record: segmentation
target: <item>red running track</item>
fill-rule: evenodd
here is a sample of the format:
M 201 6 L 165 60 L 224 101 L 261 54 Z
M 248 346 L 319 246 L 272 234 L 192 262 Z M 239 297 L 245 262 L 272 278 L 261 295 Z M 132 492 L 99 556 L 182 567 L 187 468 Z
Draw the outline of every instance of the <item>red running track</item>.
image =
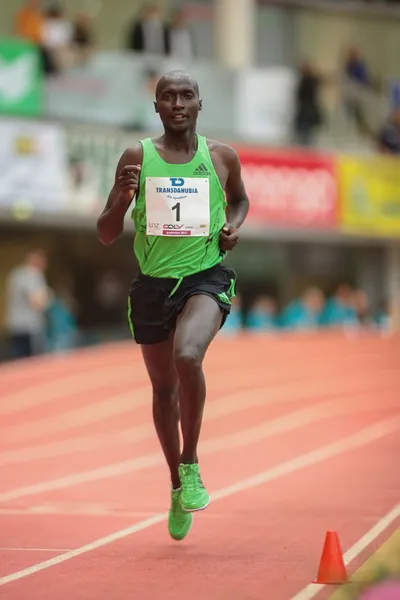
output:
M 217 338 L 206 359 L 208 394 L 200 451 L 203 476 L 213 498 L 206 512 L 196 515 L 193 530 L 185 541 L 177 544 L 168 537 L 165 519 L 169 498 L 168 475 L 151 422 L 150 388 L 138 349 L 132 343 L 79 352 L 64 358 L 46 358 L 0 368 L 0 598 L 34 600 L 121 600 L 129 597 L 139 600 L 225 600 L 283 600 L 327 597 L 332 590 L 317 585 L 302 591 L 316 575 L 326 529 L 337 530 L 345 552 L 377 524 L 383 524 L 382 531 L 369 536 L 349 566 L 350 573 L 398 527 L 400 491 L 398 460 L 400 453 L 400 340 L 395 338 L 298 335 L 278 338 L 259 336 L 232 340 Z

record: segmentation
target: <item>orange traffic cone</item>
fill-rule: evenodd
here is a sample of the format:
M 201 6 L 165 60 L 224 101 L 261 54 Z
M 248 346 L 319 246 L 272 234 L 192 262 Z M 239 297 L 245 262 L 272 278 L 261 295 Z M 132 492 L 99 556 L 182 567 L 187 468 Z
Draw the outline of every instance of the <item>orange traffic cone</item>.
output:
M 324 546 L 321 557 L 319 569 L 317 577 L 312 583 L 327 584 L 335 584 L 346 583 L 348 579 L 346 568 L 344 564 L 341 548 L 337 532 L 333 531 L 327 531 L 326 534 Z

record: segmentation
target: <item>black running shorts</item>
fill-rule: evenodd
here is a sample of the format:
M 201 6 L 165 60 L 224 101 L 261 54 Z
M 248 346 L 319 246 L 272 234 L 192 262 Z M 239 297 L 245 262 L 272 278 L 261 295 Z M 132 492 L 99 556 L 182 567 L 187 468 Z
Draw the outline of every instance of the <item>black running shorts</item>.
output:
M 233 270 L 219 264 L 211 268 L 180 279 L 150 277 L 141 273 L 133 281 L 130 289 L 128 303 L 128 318 L 133 337 L 138 344 L 145 345 L 160 343 L 167 340 L 171 332 L 175 327 L 178 314 L 182 311 L 188 299 L 195 295 L 207 295 L 214 299 L 223 312 L 222 327 L 231 309 L 231 300 L 235 296 L 236 284 L 236 275 Z

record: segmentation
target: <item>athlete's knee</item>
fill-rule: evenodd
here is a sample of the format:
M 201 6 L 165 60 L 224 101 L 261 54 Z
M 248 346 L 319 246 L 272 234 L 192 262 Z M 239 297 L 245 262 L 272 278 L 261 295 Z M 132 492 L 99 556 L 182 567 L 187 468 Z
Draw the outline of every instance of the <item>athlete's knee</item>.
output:
M 166 406 L 170 407 L 176 405 L 178 400 L 177 387 L 167 386 L 153 386 L 153 403 L 156 405 L 165 407 Z
M 203 353 L 197 345 L 193 344 L 188 344 L 183 347 L 178 347 L 175 349 L 174 356 L 175 367 L 179 375 L 189 374 L 198 370 L 201 369 L 203 360 Z

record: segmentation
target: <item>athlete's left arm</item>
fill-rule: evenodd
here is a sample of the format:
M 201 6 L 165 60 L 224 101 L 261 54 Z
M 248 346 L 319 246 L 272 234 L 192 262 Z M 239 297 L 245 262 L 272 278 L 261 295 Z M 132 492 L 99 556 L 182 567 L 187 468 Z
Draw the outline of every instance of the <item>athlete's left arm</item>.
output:
M 242 177 L 240 160 L 236 151 L 229 146 L 221 146 L 221 154 L 224 160 L 228 173 L 225 189 L 227 203 L 226 214 L 227 221 L 222 230 L 220 237 L 221 250 L 231 250 L 237 243 L 239 239 L 238 230 L 245 220 L 249 209 L 249 202 Z

